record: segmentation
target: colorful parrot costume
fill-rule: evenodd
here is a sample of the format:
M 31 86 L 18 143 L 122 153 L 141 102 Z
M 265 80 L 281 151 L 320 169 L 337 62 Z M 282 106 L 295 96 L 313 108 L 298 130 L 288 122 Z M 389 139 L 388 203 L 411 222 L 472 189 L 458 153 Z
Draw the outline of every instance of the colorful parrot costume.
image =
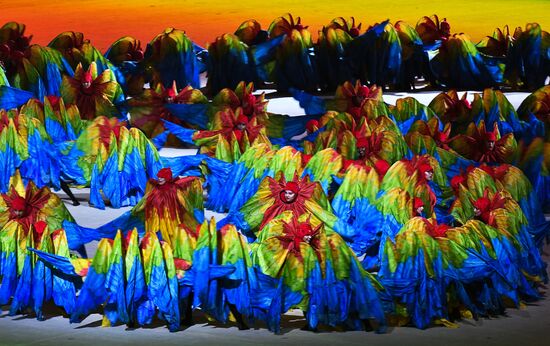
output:
M 43 124 L 46 132 L 53 142 L 57 144 L 67 141 L 75 141 L 86 126 L 80 117 L 79 108 L 73 104 L 65 106 L 62 98 L 55 96 L 47 96 L 42 102 L 37 99 L 32 99 L 22 106 L 20 112 L 37 119 Z
M 403 21 L 397 21 L 394 26 L 398 36 L 401 47 L 401 68 L 396 87 L 403 90 L 415 89 L 416 78 L 426 75 L 425 71 L 427 58 L 427 52 L 424 48 L 424 44 L 420 36 L 414 27 Z
M 225 181 L 221 173 L 216 180 L 221 188 L 217 189 L 210 188 L 206 204 L 208 208 L 219 212 L 236 211 L 257 192 L 258 186 L 265 177 L 275 177 L 279 172 L 283 172 L 287 179 L 291 179 L 296 174 L 300 176 L 309 175 L 311 179 L 319 182 L 323 190 L 328 193 L 337 176 L 342 168 L 342 161 L 341 156 L 331 149 L 322 150 L 314 155 L 304 155 L 299 151 L 292 147 L 287 146 L 277 150 L 271 149 L 266 144 L 258 144 L 251 147 L 235 162 L 227 173 Z M 208 167 L 213 165 L 207 162 Z M 209 174 L 205 179 L 209 180 Z
M 194 88 L 199 88 L 200 84 L 199 75 L 205 67 L 197 58 L 194 44 L 187 36 L 184 31 L 172 28 L 166 28 L 163 32 L 159 34 L 148 44 L 144 54 L 144 60 L 143 62 L 147 76 L 147 80 L 154 89 L 160 83 L 166 88 L 171 87 L 174 82 L 179 86 L 183 87 L 188 85 Z
M 327 109 L 351 114 L 356 121 L 359 121 L 361 117 L 375 118 L 380 115 L 387 115 L 388 111 L 386 106 L 383 102 L 382 95 L 382 89 L 374 85 L 370 87 L 365 85 L 362 85 L 360 80 L 358 80 L 354 83 L 347 81 L 337 87 L 334 99 L 332 102 L 327 104 Z
M 352 240 L 356 232 L 353 228 L 333 214 L 328 200 L 320 184 L 315 182 L 310 182 L 309 175 L 301 178 L 295 173 L 293 179 L 287 179 L 282 171 L 275 174 L 275 179 L 268 175 L 260 184 L 255 194 L 238 210 L 231 210 L 224 222 L 232 222 L 248 236 L 252 238 L 258 237 L 259 233 L 265 224 L 285 211 L 291 211 L 296 215 L 301 215 L 305 213 L 311 214 L 314 219 L 323 223 L 338 233 L 347 240 Z
M 483 120 L 478 125 L 471 123 L 466 133 L 458 135 L 449 143 L 450 147 L 466 158 L 479 162 L 493 162 L 498 163 L 511 162 L 517 146 L 517 144 L 512 133 L 509 133 L 500 137 L 498 126 L 495 122 L 492 132 L 487 129 Z
M 275 19 L 270 25 L 268 30 L 270 39 L 276 39 L 282 35 L 286 35 L 277 48 L 274 61 L 268 64 L 267 68 L 270 81 L 276 83 L 278 90 L 285 91 L 291 88 L 309 91 L 315 90 L 318 82 L 317 77 L 315 60 L 311 53 L 313 49 L 313 42 L 311 37 L 311 33 L 307 30 L 307 26 L 302 26 L 300 17 L 295 18 L 290 14 L 286 14 L 285 16 Z
M 452 228 L 445 224 L 438 224 L 435 220 L 416 217 L 407 222 L 395 237 L 395 241 L 386 239 L 382 252 L 382 266 L 379 272 L 380 280 L 396 300 L 396 313 L 399 321 L 404 318 L 420 328 L 425 328 L 434 322 L 450 327 L 455 326 L 447 320 L 451 318 L 468 318 L 502 313 L 507 301 L 517 306 L 520 298 L 533 299 L 528 295 L 537 294 L 526 282 L 527 274 L 522 278 L 517 266 L 510 262 L 510 257 L 503 245 L 505 241 L 499 231 L 477 220 L 469 220 L 461 226 Z
M 504 76 L 512 87 L 518 87 L 530 90 L 544 86 L 550 73 L 550 36 L 548 32 L 544 31 L 538 23 L 528 23 L 523 31 L 521 27 L 517 27 L 512 35 L 508 34 L 503 41 L 507 45 L 506 68 Z
M 267 79 L 265 68 L 267 64 L 273 61 L 275 51 L 280 43 L 284 40 L 284 35 L 268 40 L 268 35 L 266 31 L 261 29 L 260 25 L 257 21 L 251 20 L 242 23 L 234 34 L 225 34 L 216 38 L 208 47 L 207 71 L 208 71 L 207 89 L 209 93 L 213 95 L 225 88 L 235 89 L 241 81 L 258 84 Z
M 508 284 L 517 291 L 516 296 L 521 296 L 525 299 L 537 299 L 539 294 L 536 290 L 538 283 L 547 281 L 547 276 L 545 270 L 545 265 L 542 261 L 539 253 L 536 249 L 532 238 L 528 231 L 527 222 L 518 204 L 504 191 L 491 191 L 487 188 L 482 191 L 468 191 L 462 188 L 458 198 L 453 205 L 452 212 L 456 220 L 464 225 L 471 219 L 479 220 L 488 227 L 490 242 L 494 248 L 495 255 L 503 265 L 502 275 L 508 280 Z M 516 305 L 519 298 L 515 299 Z
M 70 313 L 74 307 L 74 302 L 69 293 L 74 287 L 52 277 L 50 270 L 36 261 L 36 257 L 29 252 L 27 248 L 35 248 L 65 256 L 70 255 L 67 240 L 64 234 L 54 231 L 60 229 L 64 223 L 74 224 L 74 220 L 60 199 L 46 187 L 39 189 L 30 181 L 25 188 L 20 175 L 16 173 L 12 179 L 9 191 L 0 197 L 0 207 L 1 211 L 0 226 L 0 276 L 2 276 L 2 285 L 0 285 L 0 303 L 4 305 L 12 299 L 10 313 L 14 314 L 24 312 L 28 309 L 34 309 L 38 319 L 43 319 L 42 308 L 45 303 L 53 299 L 56 305 L 60 306 Z
M 297 219 L 293 211 L 287 210 L 269 221 L 261 229 L 253 249 L 252 262 L 259 273 L 258 280 L 262 293 L 260 297 L 269 329 L 276 332 L 280 330 L 280 315 L 292 308 L 297 308 L 303 311 L 309 329 L 316 330 L 318 324 L 343 325 L 356 329 L 362 327 L 357 323 L 363 320 L 373 320 L 382 330 L 384 325 L 384 313 L 382 301 L 383 289 L 374 276 L 364 271 L 353 253 L 340 236 L 322 223 L 315 222 L 306 213 Z
M 397 31 L 389 21 L 375 24 L 367 29 L 365 33 L 354 38 L 349 47 L 351 64 L 355 77 L 370 84 L 375 84 L 383 87 L 383 86 L 396 84 L 401 70 L 401 58 L 402 50 Z
M 114 238 L 117 229 L 126 230 L 136 228 L 142 236 L 146 232 L 154 233 L 160 232 L 163 241 L 171 244 L 174 230 L 181 224 L 185 224 L 192 228 L 204 221 L 203 194 L 202 183 L 200 179 L 192 176 L 181 178 L 172 176 L 171 168 L 163 168 L 158 171 L 156 180 L 152 178 L 147 181 L 145 193 L 136 205 L 116 219 L 94 230 L 82 227 L 78 227 L 74 232 L 68 235 L 75 234 L 74 238 L 68 238 L 71 244 L 83 244 L 103 238 Z
M 99 208 L 104 208 L 105 204 L 101 195 L 101 190 L 113 207 L 117 208 L 122 206 L 135 205 L 145 193 L 145 186 L 148 178 L 154 176 L 161 167 L 159 155 L 153 144 L 136 128 L 127 129 L 123 123 L 115 118 L 98 117 L 86 127 L 74 142 L 66 142 L 65 146 L 61 148 L 63 155 L 61 164 L 63 175 L 69 180 L 74 181 L 76 185 L 91 186 L 90 203 Z
M 121 86 L 117 81 L 112 71 L 107 69 L 100 73 L 95 62 L 92 62 L 88 69 L 84 69 L 81 63 L 76 68 L 74 77 L 64 75 L 61 87 L 61 96 L 66 104 L 74 104 L 78 107 L 82 119 L 91 120 L 99 116 L 116 117 L 123 120 L 127 120 L 127 116 L 124 103 L 125 99 Z
M 538 195 L 538 198 L 542 206 L 548 205 L 550 201 L 550 154 L 550 118 L 550 87 L 546 86 L 539 89 L 527 97 L 518 108 L 518 114 L 520 119 L 528 123 L 532 130 L 532 138 L 525 138 L 520 141 L 523 157 L 520 161 L 519 165 L 530 179 L 532 184 Z
M 511 165 L 505 164 L 494 166 L 490 166 L 483 164 L 476 169 L 470 165 L 465 173 L 456 176 L 451 179 L 451 184 L 456 194 L 459 190 L 459 186 L 464 185 L 467 189 L 479 190 L 488 188 L 492 191 L 503 190 L 510 194 L 514 201 L 518 203 L 530 226 L 528 230 L 532 237 L 535 244 L 540 247 L 550 231 L 549 227 L 549 223 L 545 220 L 543 211 L 536 194 L 530 182 L 520 169 Z
M 0 178 L 0 191 L 4 192 L 7 191 L 10 178 L 18 168 L 22 176 L 25 180 L 31 180 L 35 182 L 38 187 L 48 186 L 59 188 L 60 165 L 56 149 L 44 126 L 39 119 L 33 118 L 31 114 L 27 115 L 14 110 L 7 112 L 0 109 L 0 165 L 2 168 L 2 174 Z
M 362 23 L 356 24 L 354 16 L 347 20 L 341 16 L 332 20 L 329 25 L 323 27 L 319 32 L 319 36 L 316 45 L 316 58 L 319 74 L 319 85 L 321 89 L 329 91 L 334 90 L 340 85 L 347 81 L 353 80 L 353 72 L 348 55 L 351 43 L 360 33 Z
M 64 56 L 64 58 L 72 69 L 76 71 L 78 65 L 82 65 L 85 70 L 89 68 L 92 63 L 96 64 L 99 75 L 108 68 L 116 75 L 119 83 L 124 84 L 124 77 L 113 64 L 100 53 L 99 50 L 94 47 L 89 39 L 85 39 L 83 32 L 67 31 L 59 34 L 48 44 L 48 47 L 54 49 Z
M 467 89 L 483 88 L 496 86 L 503 82 L 504 64 L 497 59 L 492 57 L 486 56 L 479 52 L 468 36 L 464 34 L 455 34 L 451 35 L 451 28 L 449 23 L 444 18 L 441 22 L 438 17 L 435 15 L 431 17 L 424 17 L 416 24 L 416 30 L 425 45 L 435 45 L 437 52 L 433 58 L 429 61 L 430 77 L 433 85 L 442 85 L 448 87 Z
M 105 58 L 120 71 L 120 73 L 123 77 L 122 81 L 117 74 L 117 80 L 122 87 L 126 95 L 131 96 L 137 96 L 143 92 L 145 81 L 145 76 L 143 64 L 144 53 L 141 47 L 141 42 L 133 37 L 129 36 L 124 36 L 113 43 L 108 49 L 105 54 Z
M 146 89 L 142 94 L 131 99 L 128 102 L 131 124 L 137 127 L 145 133 L 149 138 L 153 138 L 162 133 L 166 129 L 162 120 L 166 120 L 179 125 L 190 127 L 186 121 L 187 118 L 191 124 L 196 119 L 202 117 L 204 118 L 207 110 L 207 98 L 202 94 L 200 90 L 188 86 L 179 91 L 174 83 L 169 88 L 165 88 L 162 84 L 158 84 L 155 89 Z M 173 145 L 176 142 L 172 139 L 167 139 L 168 143 Z M 203 127 L 207 125 L 205 120 Z
M 59 52 L 53 49 L 36 45 L 31 45 L 32 35 L 26 37 L 25 32 L 26 25 L 14 22 L 8 22 L 0 28 L 0 65 L 6 69 L 6 75 L 10 85 L 15 88 L 30 91 L 37 98 L 42 99 L 46 96 L 51 95 L 59 96 L 61 83 L 62 74 L 73 75 L 73 70 Z
M 271 144 L 265 132 L 265 127 L 259 124 L 256 117 L 249 118 L 243 114 L 243 109 L 239 108 L 234 112 L 229 108 L 225 108 L 215 114 L 210 130 L 195 130 L 187 129 L 164 120 L 165 128 L 184 143 L 194 144 L 200 147 L 199 153 L 206 154 L 227 162 L 232 162 L 238 160 L 245 151 L 250 147 L 258 143 Z
M 441 237 L 449 227 L 445 225 L 438 225 L 436 221 L 418 217 L 409 220 L 397 234 L 393 240 L 387 237 L 381 247 L 381 267 L 379 273 L 380 280 L 397 301 L 396 315 L 409 319 L 416 327 L 424 329 L 434 320 L 447 324 L 448 314 L 451 307 L 447 307 L 447 291 L 454 278 L 453 268 L 449 265 L 448 260 L 434 237 Z
M 181 317 L 185 317 L 188 300 L 192 297 L 192 308 L 201 307 L 206 313 L 212 313 L 209 307 L 223 307 L 221 297 L 216 295 L 217 281 L 235 272 L 235 267 L 228 265 L 217 265 L 217 254 L 216 231 L 206 222 L 198 228 L 196 234 L 178 227 L 178 238 L 183 241 L 171 246 L 167 243 L 159 240 L 155 233 L 148 233 L 139 241 L 137 230 L 130 230 L 124 237 L 121 231 L 116 232 L 114 239 L 101 239 L 96 254 L 92 260 L 78 260 L 87 263 L 85 270 L 78 269 L 81 263 L 64 255 L 54 255 L 41 251 L 33 250 L 48 267 L 53 269 L 54 274 L 68 283 L 76 282 L 81 286 L 74 309 L 71 314 L 71 322 L 79 322 L 97 308 L 102 307 L 104 327 L 124 322 L 131 327 L 151 324 L 155 315 L 166 322 L 171 332 L 180 329 Z M 82 277 L 86 278 L 82 285 Z
M 452 192 L 447 179 L 437 160 L 433 157 L 425 155 L 423 156 L 416 156 L 411 160 L 404 159 L 392 165 L 385 175 L 381 185 L 381 191 L 379 197 L 379 208 L 387 218 L 386 220 L 387 234 L 391 237 L 403 226 L 403 221 L 413 216 L 417 208 L 399 208 L 407 201 L 413 202 L 414 197 L 418 197 L 422 200 L 425 214 L 431 217 L 431 213 L 435 213 L 439 222 L 449 221 L 448 208 L 452 199 Z M 394 207 L 392 201 L 397 201 Z M 396 225 L 395 220 L 400 220 Z

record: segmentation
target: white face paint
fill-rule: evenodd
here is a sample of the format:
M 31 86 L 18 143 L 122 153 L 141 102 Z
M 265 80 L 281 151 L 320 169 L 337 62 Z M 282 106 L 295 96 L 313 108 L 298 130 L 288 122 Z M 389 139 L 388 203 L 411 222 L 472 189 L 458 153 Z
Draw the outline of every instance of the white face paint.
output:
M 24 211 L 22 210 L 15 210 L 14 213 L 17 218 L 19 218 L 23 217 L 24 213 Z
M 424 210 L 424 206 L 421 206 L 417 208 L 416 211 L 417 214 L 420 215 L 422 214 Z
M 162 185 L 166 183 L 166 180 L 163 178 L 159 178 L 158 181 L 159 185 Z
M 361 158 L 365 157 L 366 153 L 366 148 L 364 147 L 359 147 L 358 150 L 358 154 L 360 158 Z
M 474 207 L 474 214 L 476 217 L 481 215 L 481 210 L 476 207 Z
M 311 235 L 307 235 L 303 237 L 304 242 L 308 243 L 309 245 L 310 241 L 311 243 L 312 237 Z
M 165 102 L 168 103 L 173 103 L 173 98 L 170 96 L 166 96 L 165 98 Z
M 288 203 L 289 203 L 293 202 L 296 198 L 296 193 L 290 190 L 284 190 L 284 201 Z
M 244 131 L 246 128 L 246 124 L 242 123 L 238 123 L 236 126 L 237 130 Z
M 427 171 L 423 174 L 425 175 L 425 179 L 429 181 L 431 181 L 433 178 L 434 172 L 432 171 Z
M 82 82 L 82 86 L 86 89 L 87 89 L 91 86 L 91 82 L 87 81 L 83 81 L 85 82 Z
M 489 150 L 493 150 L 495 146 L 495 142 L 493 141 L 488 141 L 488 146 Z

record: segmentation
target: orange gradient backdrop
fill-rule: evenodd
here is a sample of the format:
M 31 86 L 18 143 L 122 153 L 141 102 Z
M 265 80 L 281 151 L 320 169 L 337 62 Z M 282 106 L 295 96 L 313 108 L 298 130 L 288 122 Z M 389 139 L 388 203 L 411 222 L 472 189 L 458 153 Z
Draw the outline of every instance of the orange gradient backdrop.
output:
M 0 0 L 0 26 L 11 20 L 27 24 L 26 33 L 35 36 L 31 42 L 45 45 L 59 33 L 70 30 L 82 32 L 103 53 L 113 41 L 125 35 L 133 36 L 141 40 L 143 46 L 168 26 L 184 30 L 193 41 L 200 45 L 205 45 L 223 33 L 233 32 L 242 21 L 252 18 L 257 19 L 266 30 L 272 20 L 288 12 L 301 17 L 303 24 L 308 25 L 315 37 L 318 30 L 337 16 L 354 16 L 365 28 L 374 23 L 389 19 L 393 22 L 404 20 L 413 25 L 424 15 L 438 14 L 441 18 L 446 17 L 450 23 L 453 32 L 466 32 L 476 42 L 484 36 L 491 34 L 494 28 L 507 24 L 512 28 L 519 26 L 524 27 L 527 22 L 538 22 L 546 31 L 550 31 L 550 0 L 512 0 L 412 1 L 365 0 L 319 1 L 302 0 L 262 1 L 257 0 L 217 1 L 208 0 L 198 1 L 172 1 L 162 0 L 154 1 L 134 0 L 116 4 L 114 0 L 54 1 L 10 1 Z

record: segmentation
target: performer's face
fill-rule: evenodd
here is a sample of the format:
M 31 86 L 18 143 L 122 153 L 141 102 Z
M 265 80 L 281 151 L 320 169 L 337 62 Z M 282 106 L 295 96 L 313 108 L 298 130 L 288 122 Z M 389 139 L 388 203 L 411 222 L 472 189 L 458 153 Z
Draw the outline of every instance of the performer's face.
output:
M 425 175 L 425 179 L 429 181 L 431 181 L 433 178 L 434 172 L 432 171 L 427 171 L 423 174 Z
M 158 180 L 159 185 L 162 185 L 166 183 L 166 182 L 165 178 L 160 177 Z
M 24 210 L 16 209 L 13 211 L 15 216 L 17 217 L 15 218 L 22 218 L 24 215 Z
M 493 150 L 495 146 L 495 142 L 493 141 L 488 141 L 487 143 L 489 150 Z
M 474 215 L 477 217 L 481 215 L 481 210 L 476 207 L 474 207 Z
M 283 195 L 284 197 L 284 201 L 288 203 L 289 203 L 293 202 L 296 198 L 296 193 L 290 190 L 285 190 Z
M 310 241 L 311 243 L 312 237 L 311 235 L 307 235 L 303 237 L 304 242 L 308 243 L 309 245 Z
M 363 95 L 355 95 L 357 96 L 353 96 L 352 99 L 353 106 L 358 107 L 360 107 L 362 104 L 365 98 Z
M 359 147 L 358 149 L 358 153 L 359 157 L 363 158 L 366 154 L 366 148 L 364 147 Z
M 246 124 L 242 123 L 238 123 L 236 126 L 236 129 L 242 131 L 244 131 L 246 128 Z
M 173 103 L 173 98 L 170 96 L 166 96 L 165 98 L 165 102 L 168 103 Z
M 421 206 L 417 208 L 416 211 L 417 215 L 421 215 L 422 214 L 424 210 L 424 206 Z
M 91 82 L 90 81 L 86 81 L 86 80 L 82 82 L 83 89 L 84 88 L 86 89 L 90 88 L 91 84 Z

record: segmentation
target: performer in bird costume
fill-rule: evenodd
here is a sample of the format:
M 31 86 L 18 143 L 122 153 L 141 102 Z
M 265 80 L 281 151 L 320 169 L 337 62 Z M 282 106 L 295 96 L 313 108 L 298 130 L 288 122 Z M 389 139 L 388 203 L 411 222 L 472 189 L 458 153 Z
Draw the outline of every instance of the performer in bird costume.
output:
M 74 231 L 75 237 L 68 240 L 80 244 L 84 244 L 90 241 L 105 238 L 113 239 L 117 229 L 126 230 L 137 228 L 141 236 L 146 232 L 160 232 L 162 241 L 171 244 L 175 228 L 181 224 L 185 224 L 192 228 L 202 222 L 204 217 L 202 181 L 196 177 L 174 177 L 170 168 L 164 168 L 157 171 L 157 179 L 151 178 L 147 181 L 145 194 L 133 208 L 114 220 L 94 230 L 80 227 Z
M 63 224 L 74 224 L 74 220 L 60 199 L 46 187 L 40 189 L 31 181 L 25 187 L 18 171 L 11 179 L 10 191 L 0 196 L 0 208 L 2 217 L 0 219 L 0 275 L 2 275 L 2 284 L 0 288 L 0 304 L 6 304 L 13 297 L 11 313 L 25 312 L 27 308 L 34 309 L 39 319 L 43 318 L 42 311 L 43 303 L 53 298 L 55 303 L 70 312 L 74 306 L 74 301 L 64 295 L 69 288 L 60 281 L 52 279 L 47 270 L 42 266 L 37 265 L 35 258 L 28 252 L 27 248 L 41 247 L 46 250 L 68 256 L 69 250 L 66 237 L 59 238 L 54 230 L 60 229 Z
M 416 26 L 416 30 L 425 45 L 434 45 L 434 48 L 438 48 L 437 53 L 429 63 L 433 85 L 443 85 L 447 87 L 470 89 L 492 87 L 502 83 L 503 79 L 504 64 L 494 59 L 484 56 L 480 53 L 467 35 L 463 34 L 451 34 L 451 26 L 444 18 L 441 22 L 436 15 L 429 17 L 422 17 Z
M 523 31 L 520 26 L 515 29 L 513 35 L 507 34 L 505 42 L 508 48 L 506 58 L 506 68 L 504 76 L 512 87 L 532 90 L 544 86 L 547 78 L 550 74 L 550 59 L 549 55 L 550 49 L 550 43 L 549 32 L 542 30 L 541 26 L 537 23 L 528 23 Z
M 427 214 L 430 217 L 432 212 L 436 213 L 439 222 L 448 221 L 448 210 L 452 197 L 452 192 L 447 179 L 437 160 L 429 156 L 425 155 L 415 157 L 411 160 L 404 159 L 391 166 L 385 176 L 382 182 L 379 203 L 381 209 L 390 208 L 392 203 L 388 201 L 384 201 L 387 197 L 390 201 L 395 197 L 388 193 L 392 191 L 396 193 L 400 196 L 404 194 L 410 198 L 417 197 L 423 199 Z M 394 230 L 395 232 L 401 228 L 402 224 Z M 388 192 L 386 197 L 384 191 Z
M 517 144 L 512 133 L 509 133 L 500 137 L 498 126 L 495 122 L 492 132 L 485 127 L 484 121 L 480 121 L 479 126 L 474 123 L 470 124 L 466 133 L 461 135 L 457 135 L 450 143 L 450 147 L 466 158 L 479 162 L 491 162 L 500 163 L 511 162 Z
M 401 52 L 401 68 L 396 87 L 402 90 L 406 90 L 415 89 L 415 83 L 417 78 L 421 76 L 425 76 L 425 63 L 427 60 L 427 54 L 424 49 L 424 45 L 420 36 L 414 27 L 403 21 L 397 21 L 394 26 L 398 36 L 402 51 Z
M 349 52 L 352 67 L 354 70 L 354 76 L 367 83 L 381 86 L 392 85 L 396 84 L 401 70 L 401 52 L 402 50 L 398 34 L 393 25 L 387 20 L 369 27 L 366 32 L 359 36 L 355 37 L 350 44 Z
M 521 120 L 527 122 L 532 130 L 532 137 L 523 138 L 519 141 L 523 158 L 519 161 L 519 166 L 529 178 L 534 188 L 537 192 L 538 198 L 542 206 L 548 205 L 550 198 L 550 157 L 548 154 L 550 151 L 550 118 L 548 115 L 550 112 L 550 87 L 546 86 L 539 89 L 527 97 L 521 104 L 518 109 L 518 114 Z
M 24 179 L 29 180 L 33 180 L 39 187 L 50 186 L 58 189 L 60 185 L 59 177 L 61 168 L 59 162 L 56 150 L 42 123 L 38 120 L 29 115 L 21 113 L 16 110 L 12 110 L 8 112 L 0 109 L 0 166 L 2 166 L 2 174 L 0 178 L 0 191 L 7 191 L 10 178 L 18 168 Z
M 100 73 L 95 62 L 91 62 L 88 69 L 85 69 L 82 64 L 77 65 L 75 72 L 74 77 L 64 75 L 61 90 L 61 96 L 66 104 L 76 104 L 80 112 L 82 119 L 91 120 L 99 116 L 116 117 L 125 121 L 127 117 L 124 104 L 124 95 L 122 89 L 111 70 L 105 70 Z
M 47 46 L 61 53 L 72 69 L 76 71 L 78 65 L 81 65 L 86 71 L 93 62 L 97 65 L 98 74 L 101 74 L 104 70 L 109 69 L 117 76 L 117 80 L 122 84 L 125 82 L 123 76 L 114 65 L 95 48 L 89 39 L 85 39 L 83 32 L 65 31 L 56 36 Z
M 361 30 L 361 23 L 356 24 L 354 16 L 348 19 L 339 17 L 332 20 L 329 25 L 323 27 L 319 32 L 318 40 L 316 44 L 316 60 L 318 65 L 319 75 L 319 84 L 322 89 L 328 91 L 335 90 L 338 86 L 347 81 L 353 80 L 353 70 L 348 56 L 350 45 L 353 39 L 359 35 Z
M 204 128 L 208 125 L 205 116 L 207 109 L 207 98 L 202 94 L 200 90 L 188 86 L 178 91 L 175 83 L 165 88 L 162 84 L 158 84 L 155 89 L 148 89 L 144 91 L 139 95 L 129 100 L 128 104 L 131 117 L 131 124 L 137 127 L 141 130 L 150 138 L 154 138 L 162 133 L 166 129 L 162 120 L 166 120 L 172 123 L 186 127 L 190 127 L 198 121 Z M 172 146 L 177 143 L 174 138 L 167 138 L 167 144 Z
M 263 30 L 258 22 L 253 20 L 249 20 L 242 23 L 234 34 L 225 34 L 216 38 L 208 47 L 207 69 L 208 73 L 207 89 L 209 93 L 213 95 L 225 88 L 235 89 L 241 81 L 258 85 L 267 79 L 266 72 L 266 65 L 273 61 L 275 51 L 280 43 L 284 40 L 284 35 L 269 40 L 267 31 Z
M 200 88 L 199 74 L 204 68 L 197 58 L 194 44 L 188 37 L 184 31 L 172 28 L 166 28 L 163 32 L 159 34 L 148 44 L 144 54 L 144 59 L 143 64 L 148 75 L 146 79 L 154 89 L 160 83 L 166 88 L 172 87 L 174 80 L 178 86 L 184 87 L 189 85 L 194 88 Z
M 286 36 L 277 48 L 272 66 L 268 66 L 269 80 L 276 83 L 278 90 L 284 91 L 293 88 L 309 91 L 315 90 L 318 82 L 317 78 L 315 61 L 309 52 L 313 47 L 313 43 L 311 34 L 301 22 L 301 17 L 294 18 L 290 13 L 276 19 L 270 24 L 268 31 L 270 37 L 274 39 L 282 35 Z
M 275 174 L 275 179 L 268 175 L 261 183 L 256 193 L 238 210 L 231 210 L 224 223 L 232 222 L 251 238 L 257 237 L 262 228 L 271 220 L 285 211 L 291 211 L 296 215 L 301 215 L 307 212 L 314 218 L 322 222 L 345 238 L 351 240 L 357 231 L 333 214 L 327 198 L 320 185 L 315 182 L 311 182 L 308 176 L 301 178 L 295 173 L 293 179 L 284 178 L 287 174 L 280 172 Z
M 200 307 L 205 313 L 225 323 L 230 312 L 236 317 L 241 329 L 247 328 L 238 309 L 250 309 L 251 301 L 248 276 L 254 273 L 248 269 L 249 263 L 247 245 L 241 242 L 235 229 L 227 228 L 217 232 L 213 220 L 190 228 L 181 223 L 173 230 L 173 244 L 160 240 L 154 232 L 147 232 L 140 240 L 137 229 L 130 230 L 125 235 L 119 230 L 113 239 L 101 239 L 93 260 L 87 260 L 88 266 L 85 271 L 77 269 L 78 262 L 65 256 L 53 255 L 33 250 L 53 270 L 54 274 L 70 282 L 84 282 L 80 290 L 74 311 L 71 315 L 71 322 L 78 322 L 94 310 L 101 307 L 104 315 L 103 325 L 107 326 L 124 323 L 132 327 L 151 324 L 155 315 L 167 322 L 170 331 L 178 331 L 181 322 L 191 323 L 191 311 Z
M 145 81 L 145 73 L 143 64 L 144 52 L 141 46 L 140 40 L 130 36 L 124 36 L 113 43 L 108 49 L 105 54 L 105 58 L 120 71 L 120 73 L 123 77 L 122 81 L 118 75 L 117 80 L 122 87 L 127 96 L 137 96 L 143 92 Z
M 238 107 L 235 112 L 229 108 L 226 108 L 216 113 L 210 130 L 197 130 L 186 129 L 182 127 L 166 121 L 164 123 L 169 132 L 173 134 L 185 143 L 194 144 L 200 147 L 199 153 L 215 157 L 223 161 L 230 162 L 236 161 L 248 148 L 258 143 L 270 143 L 266 135 L 264 126 L 260 125 L 255 117 L 249 118 L 243 114 L 243 109 Z
M 80 117 L 79 108 L 73 104 L 65 106 L 63 99 L 57 96 L 46 96 L 43 101 L 36 99 L 31 99 L 21 107 L 20 112 L 37 119 L 43 124 L 46 132 L 53 142 L 57 144 L 67 141 L 75 141 L 85 127 L 84 123 Z
M 145 193 L 145 186 L 148 178 L 153 177 L 161 167 L 160 159 L 157 151 L 153 144 L 136 128 L 127 129 L 124 123 L 115 118 L 98 117 L 86 127 L 76 141 L 67 143 L 62 149 L 62 169 L 65 179 L 73 181 L 80 186 L 91 186 L 90 201 L 94 206 L 101 208 L 105 207 L 101 192 L 107 197 L 113 207 L 117 208 L 121 206 L 135 205 Z
M 360 322 L 371 320 L 383 331 L 384 315 L 381 298 L 384 291 L 375 278 L 361 268 L 358 260 L 339 235 L 307 213 L 298 218 L 294 216 L 301 212 L 288 209 L 266 223 L 260 230 L 253 252 L 252 260 L 259 273 L 260 300 L 269 329 L 277 333 L 280 329 L 280 315 L 294 307 L 303 311 L 307 321 L 306 329 L 315 330 L 319 324 L 327 324 L 332 326 L 346 325 L 350 328 L 358 329 L 363 327 Z
M 387 110 L 382 99 L 382 89 L 374 85 L 370 87 L 365 85 L 362 85 L 360 80 L 357 80 L 354 84 L 348 81 L 345 82 L 336 89 L 335 96 L 332 104 L 327 105 L 328 109 L 351 114 L 358 121 L 362 116 L 375 117 L 381 114 L 387 114 Z
M 528 224 L 518 204 L 504 191 L 492 191 L 488 188 L 482 191 L 469 191 L 461 188 L 461 194 L 453 205 L 452 214 L 458 222 L 465 224 L 470 219 L 476 219 L 496 230 L 496 235 L 491 236 L 491 241 L 495 249 L 497 256 L 503 256 L 502 263 L 510 263 L 510 267 L 505 267 L 507 279 L 517 287 L 519 293 L 523 295 L 528 299 L 535 299 L 538 295 L 535 288 L 538 283 L 546 280 L 545 266 L 542 261 L 527 227 Z
M 535 244 L 540 248 L 544 239 L 548 237 L 550 229 L 549 223 L 545 220 L 543 211 L 531 183 L 522 171 L 518 168 L 511 165 L 505 164 L 494 166 L 490 166 L 482 164 L 479 168 L 489 174 L 494 180 L 495 184 L 499 190 L 506 190 L 514 200 L 518 203 L 530 226 L 529 232 L 533 237 Z
M 396 235 L 394 241 L 387 237 L 381 245 L 381 267 L 379 273 L 380 280 L 389 291 L 397 300 L 397 305 L 402 308 L 396 309 L 397 313 L 408 319 L 417 327 L 423 329 L 427 327 L 435 320 L 449 325 L 448 319 L 447 292 L 452 275 L 448 273 L 452 269 L 434 237 L 444 236 L 449 226 L 443 224 L 439 225 L 435 220 L 415 217 L 408 221 Z M 435 233 L 430 232 L 433 229 Z
M 1 273 L 3 280 L 0 292 L 0 299 L 3 303 L 7 303 L 11 297 L 10 315 L 26 314 L 33 310 L 38 320 L 44 320 L 43 308 L 46 303 L 52 301 L 67 313 L 71 314 L 75 306 L 75 285 L 60 278 L 53 276 L 51 270 L 41 262 L 30 252 L 29 248 L 35 248 L 45 252 L 69 257 L 69 248 L 64 232 L 60 231 L 51 231 L 46 222 L 41 220 L 26 226 L 25 204 L 20 200 L 16 199 L 11 201 L 11 209 L 14 213 L 14 218 L 4 225 L 0 233 L 0 242 L 2 246 L 2 254 Z
M 59 52 L 51 48 L 39 46 L 35 44 L 31 45 L 32 35 L 29 36 L 25 35 L 26 25 L 14 22 L 8 22 L 0 28 L 0 63 L 6 70 L 6 75 L 12 87 L 32 92 L 35 97 L 41 99 L 46 96 L 51 95 L 59 96 L 62 74 L 73 75 L 73 70 Z
M 472 108 L 471 104 L 467 98 L 468 94 L 464 93 L 460 98 L 456 90 L 450 90 L 447 92 L 443 92 L 437 95 L 430 103 L 428 107 L 439 117 L 443 124 L 451 123 L 453 132 L 452 133 L 453 136 L 465 132 L 472 120 Z

